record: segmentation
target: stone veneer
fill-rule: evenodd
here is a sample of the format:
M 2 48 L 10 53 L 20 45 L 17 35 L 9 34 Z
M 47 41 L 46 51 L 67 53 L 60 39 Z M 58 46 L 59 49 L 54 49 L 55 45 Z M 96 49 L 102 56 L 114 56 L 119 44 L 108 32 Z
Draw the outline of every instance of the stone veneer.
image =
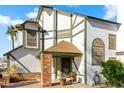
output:
M 51 80 L 51 72 L 52 60 L 52 56 L 49 54 L 42 53 L 40 56 L 41 60 L 41 87 L 50 87 L 52 85 Z

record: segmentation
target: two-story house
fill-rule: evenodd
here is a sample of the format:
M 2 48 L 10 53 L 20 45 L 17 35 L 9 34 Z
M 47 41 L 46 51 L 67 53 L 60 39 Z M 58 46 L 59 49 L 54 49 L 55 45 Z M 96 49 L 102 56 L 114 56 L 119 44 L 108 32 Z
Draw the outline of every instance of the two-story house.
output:
M 25 21 L 23 24 L 17 25 L 15 26 L 18 28 L 17 39 L 18 43 L 18 47 L 4 54 L 4 56 L 6 56 L 9 61 L 8 62 L 8 66 L 12 64 L 16 64 L 18 67 L 18 73 L 41 73 L 41 78 L 42 84 L 46 85 L 53 80 L 58 80 L 64 75 L 68 75 L 68 74 L 73 71 L 77 74 L 77 81 L 83 83 L 90 83 L 94 81 L 94 76 L 96 75 L 96 71 L 99 74 L 101 68 L 100 64 L 106 60 L 115 58 L 116 56 L 116 35 L 120 25 L 119 23 L 114 22 L 90 16 L 80 14 L 64 10 L 62 10 L 47 6 L 41 6 L 38 13 L 36 21 L 30 20 Z M 102 78 L 101 74 L 100 77 Z

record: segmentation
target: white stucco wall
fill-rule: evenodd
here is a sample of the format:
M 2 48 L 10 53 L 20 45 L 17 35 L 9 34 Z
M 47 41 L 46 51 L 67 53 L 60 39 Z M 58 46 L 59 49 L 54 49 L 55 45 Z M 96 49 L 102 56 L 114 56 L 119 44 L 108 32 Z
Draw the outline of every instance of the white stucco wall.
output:
M 80 50 L 82 54 L 82 56 L 76 57 L 75 58 L 75 62 L 78 68 L 78 70 L 80 73 L 81 74 L 78 73 L 77 80 L 80 81 L 83 83 L 84 83 L 84 32 L 81 33 L 73 37 L 73 43 L 79 50 L 80 48 Z M 80 29 L 82 29 L 81 27 Z M 75 66 L 74 67 L 75 69 Z M 81 80 L 79 80 L 79 79 L 80 79 Z
M 94 19 L 89 19 L 87 23 L 87 70 L 88 76 L 87 74 L 88 79 L 88 83 L 89 82 L 93 81 L 93 78 L 95 74 L 95 70 L 96 71 L 100 72 L 101 67 L 98 65 L 96 66 L 92 65 L 92 43 L 94 39 L 99 38 L 103 40 L 105 47 L 105 60 L 108 60 L 110 56 L 111 57 L 116 57 L 116 50 L 110 50 L 109 48 L 109 44 L 108 46 L 109 42 L 109 34 L 113 34 L 117 35 L 116 34 L 117 29 L 115 25 L 114 27 L 112 24 L 99 21 L 93 20 Z
M 116 59 L 123 63 L 124 65 L 124 55 L 116 55 Z
M 78 68 L 77 77 L 77 81 L 84 83 L 84 31 L 80 33 L 73 37 L 72 41 L 74 42 L 72 42 L 79 50 L 80 48 L 80 50 L 82 54 L 81 56 L 75 57 L 75 62 Z M 84 23 L 85 25 L 85 18 L 82 16 L 81 16 L 74 14 L 72 18 L 72 22 L 75 28 L 72 30 L 72 35 L 74 35 L 82 30 L 85 30 Z M 76 27 L 75 26 L 81 22 L 82 20 L 82 23 Z M 73 69 L 74 71 L 75 67 L 74 65 Z M 75 24 L 74 22 L 75 20 Z
M 50 30 L 52 30 L 53 30 L 54 26 L 53 24 L 54 20 L 53 21 L 54 15 L 54 11 L 51 9 L 44 8 L 44 10 L 41 15 L 40 18 L 39 22 L 41 26 L 42 26 L 45 31 L 46 29 L 46 32 L 44 36 L 45 40 L 44 38 L 44 49 L 46 49 L 53 45 L 53 41 L 54 33 L 53 32 L 55 32 Z M 42 48 L 42 39 L 40 40 L 41 46 Z M 39 36 L 42 38 L 42 34 Z M 50 31 L 52 32 L 48 32 Z M 50 40 L 50 38 L 51 38 L 51 39 Z
M 73 35 L 80 31 L 84 29 L 84 22 L 82 22 L 82 23 L 72 30 L 72 33 Z M 74 14 L 73 18 L 73 22 L 72 20 L 73 23 L 75 19 L 76 17 L 76 19 L 74 26 L 75 26 L 79 23 L 84 20 L 84 17 L 78 16 L 77 15 L 77 19 L 76 16 Z
M 71 16 L 70 18 L 70 13 L 61 11 L 58 12 L 58 18 L 57 16 L 58 20 L 57 18 L 58 22 L 58 24 L 57 27 L 58 25 L 57 29 L 59 30 L 66 29 L 70 29 L 70 22 Z M 65 24 L 66 24 L 66 25 L 65 26 Z
M 45 43 L 44 48 L 45 50 L 52 46 L 53 46 L 54 42 L 53 43 L 53 39 L 47 39 L 43 42 Z
M 22 48 L 24 47 L 20 48 L 11 53 L 14 57 L 24 65 L 29 71 L 33 73 L 34 72 L 41 72 L 41 63 L 38 57 L 37 56 L 39 52 L 37 50 L 29 49 L 24 49 Z M 18 69 L 18 73 L 28 73 L 23 67 L 10 56 L 11 63 L 10 61 L 11 66 L 13 64 L 15 64 L 16 65 Z
M 124 44 L 122 44 L 124 39 L 124 6 L 122 5 L 118 5 L 117 8 L 117 22 L 121 23 L 121 25 L 117 34 L 117 51 L 124 51 Z
M 54 36 L 54 31 L 50 31 L 52 32 L 46 32 L 44 38 L 47 38 L 45 39 L 49 38 L 53 38 Z
M 43 15 L 43 27 L 46 31 L 51 30 L 53 30 L 53 26 L 54 28 L 53 24 L 54 20 L 53 19 L 54 15 L 54 11 L 51 9 L 44 8 Z
M 64 38 L 62 39 L 58 39 L 58 43 L 64 40 L 65 41 L 70 42 L 70 38 Z
M 24 31 L 18 30 L 17 35 L 17 46 L 19 46 L 23 44 L 23 32 Z

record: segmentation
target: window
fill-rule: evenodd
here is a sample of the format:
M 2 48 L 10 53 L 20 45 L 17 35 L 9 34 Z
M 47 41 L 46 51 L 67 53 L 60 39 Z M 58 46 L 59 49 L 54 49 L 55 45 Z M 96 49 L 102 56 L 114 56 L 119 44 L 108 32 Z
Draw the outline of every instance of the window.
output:
M 30 46 L 36 46 L 36 33 L 37 32 L 28 30 L 27 33 L 27 45 Z
M 26 33 L 26 47 L 29 48 L 38 48 L 38 35 L 36 31 L 34 30 L 27 30 Z
M 109 49 L 115 50 L 116 48 L 116 35 L 110 34 L 109 35 Z
M 100 39 L 98 38 L 94 40 L 92 44 L 92 63 L 93 65 L 97 65 L 101 64 L 102 61 L 103 63 L 105 54 L 104 51 L 104 42 Z

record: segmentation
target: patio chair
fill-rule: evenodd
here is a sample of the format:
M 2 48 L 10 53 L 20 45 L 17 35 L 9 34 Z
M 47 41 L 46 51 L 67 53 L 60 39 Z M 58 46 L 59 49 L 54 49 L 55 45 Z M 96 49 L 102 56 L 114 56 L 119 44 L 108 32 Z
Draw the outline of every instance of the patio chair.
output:
M 73 84 L 76 80 L 76 73 L 74 72 L 70 72 L 69 75 L 64 75 L 64 76 L 66 80 L 66 84 Z

